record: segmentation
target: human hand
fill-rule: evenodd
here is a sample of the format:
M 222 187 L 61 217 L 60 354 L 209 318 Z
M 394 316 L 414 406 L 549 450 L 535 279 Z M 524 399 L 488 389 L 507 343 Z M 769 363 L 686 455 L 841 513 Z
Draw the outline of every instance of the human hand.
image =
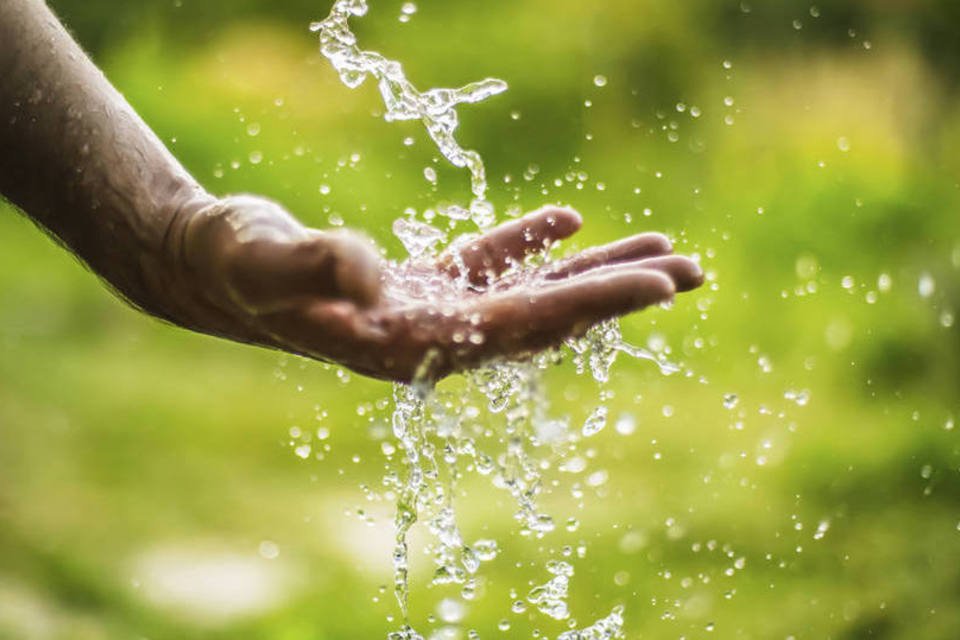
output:
M 450 247 L 439 258 L 414 260 L 398 265 L 385 262 L 371 242 L 349 231 L 322 232 L 305 228 L 276 204 L 262 199 L 243 196 L 222 200 L 185 220 L 173 252 L 183 282 L 193 291 L 185 305 L 188 326 L 236 340 L 255 343 L 343 365 L 365 375 L 408 383 L 417 378 L 435 379 L 498 358 L 522 357 L 581 334 L 598 322 L 671 300 L 676 293 L 697 288 L 703 281 L 702 269 L 691 259 L 673 254 L 669 241 L 661 234 L 641 234 L 532 269 L 514 269 L 526 258 L 577 232 L 583 222 L 578 214 L 568 209 L 546 208 Z

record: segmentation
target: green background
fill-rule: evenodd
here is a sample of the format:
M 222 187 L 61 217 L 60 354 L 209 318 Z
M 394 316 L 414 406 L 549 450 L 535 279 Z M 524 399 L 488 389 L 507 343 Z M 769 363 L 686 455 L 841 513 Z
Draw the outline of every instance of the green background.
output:
M 648 363 L 619 360 L 609 387 L 611 416 L 634 415 L 637 432 L 623 437 L 611 425 L 584 446 L 588 471 L 563 480 L 547 504 L 560 521 L 576 516 L 581 527 L 532 542 L 515 536 L 509 498 L 483 481 L 471 481 L 460 504 L 466 537 L 498 537 L 505 552 L 484 569 L 484 596 L 470 604 L 466 623 L 484 638 L 554 636 L 564 627 L 550 620 L 510 613 L 511 588 L 522 597 L 563 545 L 587 544 L 571 588 L 573 614 L 583 625 L 625 603 L 628 638 L 956 638 L 960 632 L 960 428 L 960 334 L 953 316 L 960 310 L 960 5 L 950 0 L 840 0 L 819 5 L 782 0 L 484 0 L 423 0 L 409 24 L 399 23 L 400 2 L 379 1 L 355 26 L 363 45 L 400 60 L 418 87 L 456 86 L 491 75 L 510 82 L 508 94 L 462 110 L 464 143 L 485 155 L 498 210 L 562 201 L 584 212 L 585 229 L 568 250 L 654 228 L 669 233 L 682 251 L 699 255 L 711 279 L 707 288 L 623 323 L 630 342 L 667 344 L 695 375 L 664 377 Z M 0 212 L 0 639 L 378 639 L 397 626 L 391 593 L 389 503 L 367 500 L 360 485 L 379 486 L 388 388 L 329 368 L 168 328 L 127 309 L 71 258 L 11 209 Z M 319 54 L 308 23 L 327 14 L 327 2 L 299 0 L 50 0 L 106 73 L 202 183 L 216 193 L 251 192 L 272 196 L 315 227 L 338 222 L 365 230 L 401 258 L 389 224 L 404 211 L 467 195 L 468 177 L 442 163 L 417 123 L 385 124 L 375 88 L 345 89 Z M 553 413 L 581 422 L 599 402 L 596 384 L 564 365 L 549 376 Z M 330 430 L 324 460 L 300 460 L 291 447 L 291 428 Z M 417 555 L 411 613 L 421 629 L 441 593 L 425 588 L 427 561 Z M 578 505 L 569 488 L 601 469 L 610 476 Z M 436 166 L 441 179 L 435 190 L 423 178 L 425 166 Z M 581 190 L 564 177 L 571 171 L 588 175 Z M 936 283 L 932 295 L 920 296 L 920 281 Z M 796 390 L 809 392 L 806 405 L 789 399 Z M 724 408 L 725 394 L 738 394 L 737 407 Z

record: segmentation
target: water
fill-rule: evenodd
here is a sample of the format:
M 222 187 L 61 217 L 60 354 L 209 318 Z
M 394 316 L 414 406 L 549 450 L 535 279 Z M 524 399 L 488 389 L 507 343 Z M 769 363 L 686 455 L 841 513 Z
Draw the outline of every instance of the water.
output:
M 459 525 L 454 496 L 466 472 L 488 478 L 493 487 L 510 495 L 519 534 L 539 540 L 558 529 L 554 518 L 540 507 L 545 469 L 572 468 L 584 460 L 576 454 L 578 443 L 603 431 L 609 419 L 603 393 L 598 405 L 581 427 L 551 416 L 543 383 L 543 371 L 569 358 L 578 374 L 589 375 L 602 386 L 609 380 L 610 371 L 620 353 L 654 362 L 665 375 L 680 371 L 660 354 L 623 342 L 618 322 L 610 321 L 594 327 L 582 337 L 568 341 L 565 349 L 546 352 L 524 362 L 501 362 L 468 373 L 462 382 L 465 388 L 442 392 L 423 384 L 394 386 L 392 428 L 397 444 L 383 482 L 386 490 L 396 496 L 395 533 L 393 555 L 394 591 L 405 625 L 388 636 L 389 640 L 422 640 L 423 636 L 409 624 L 410 561 L 409 532 L 419 522 L 430 532 L 428 552 L 433 562 L 432 586 L 458 590 L 458 598 L 441 600 L 444 611 L 463 610 L 462 603 L 477 598 L 477 577 L 483 565 L 501 552 L 496 540 L 467 540 Z M 369 76 L 376 79 L 386 107 L 386 120 L 421 120 L 440 151 L 454 165 L 471 171 L 473 201 L 468 210 L 454 205 L 438 213 L 453 220 L 471 219 L 482 230 L 496 223 L 495 211 L 486 199 L 487 184 L 484 164 L 478 152 L 463 149 L 454 138 L 459 124 L 457 105 L 479 102 L 508 89 L 505 82 L 491 78 L 456 89 L 433 89 L 420 93 L 406 77 L 400 63 L 360 48 L 348 20 L 368 13 L 366 0 L 337 0 L 328 18 L 310 27 L 320 35 L 321 49 L 349 88 L 359 87 Z M 571 619 L 568 600 L 575 569 L 568 561 L 554 558 L 545 562 L 545 581 L 512 606 L 514 613 L 527 612 L 527 605 L 557 622 Z M 415 217 L 415 212 L 394 222 L 393 230 L 413 260 L 435 257 L 451 240 L 445 232 Z M 624 609 L 618 605 L 609 615 L 584 628 L 561 633 L 557 640 L 606 640 L 623 637 Z M 468 282 L 442 283 L 424 280 L 419 288 L 425 299 L 460 295 Z M 396 277 L 419 277 L 401 264 L 389 272 Z M 606 482 L 605 470 L 590 475 L 594 487 Z M 429 183 L 436 183 L 436 171 L 429 167 L 423 174 Z M 580 527 L 576 519 L 564 518 L 568 532 Z M 518 278 L 534 277 L 521 266 Z M 463 338 L 483 340 L 482 334 Z M 472 629 L 467 636 L 480 637 Z
M 326 20 L 311 24 L 311 30 L 320 34 L 321 53 L 329 59 L 345 84 L 351 88 L 358 88 L 370 75 L 376 80 L 386 108 L 385 119 L 389 121 L 420 120 L 444 157 L 457 167 L 468 169 L 471 175 L 471 187 L 474 198 L 470 207 L 471 218 L 481 228 L 487 228 L 495 222 L 492 206 L 486 200 L 487 185 L 485 167 L 480 154 L 475 151 L 463 149 L 454 136 L 460 124 L 456 107 L 461 104 L 480 102 L 507 90 L 507 84 L 501 80 L 490 78 L 455 89 L 435 88 L 422 93 L 407 79 L 400 63 L 386 58 L 377 52 L 361 50 L 349 24 L 349 18 L 364 16 L 368 10 L 367 0 L 337 0 Z
M 569 423 L 551 416 L 542 380 L 543 371 L 556 364 L 560 352 L 541 354 L 528 362 L 501 363 L 468 373 L 459 388 L 431 389 L 422 385 L 395 385 L 392 427 L 398 444 L 383 484 L 397 496 L 394 548 L 394 593 L 405 621 L 408 613 L 410 556 L 408 537 L 411 528 L 420 521 L 431 536 L 427 550 L 433 561 L 432 586 L 457 589 L 460 601 L 476 599 L 477 578 L 484 564 L 496 558 L 501 546 L 491 539 L 467 540 L 459 525 L 454 500 L 457 485 L 469 473 L 488 478 L 493 487 L 510 495 L 514 507 L 513 516 L 520 536 L 542 539 L 559 529 L 554 517 L 543 510 L 538 501 L 546 485 L 544 472 L 569 462 L 587 435 Z M 565 559 L 547 560 L 545 582 L 530 590 L 525 600 L 514 605 L 514 612 L 525 612 L 528 606 L 553 620 L 566 621 L 571 615 L 567 599 L 576 569 Z M 622 637 L 623 609 L 619 607 L 607 617 L 579 631 L 568 631 L 558 637 L 564 640 L 596 640 Z M 390 640 L 413 640 L 424 637 L 408 625 L 388 636 Z M 567 518 L 562 523 L 569 532 L 581 526 L 574 518 Z M 595 380 L 607 380 L 610 370 L 598 368 Z M 597 411 L 606 414 L 603 404 Z

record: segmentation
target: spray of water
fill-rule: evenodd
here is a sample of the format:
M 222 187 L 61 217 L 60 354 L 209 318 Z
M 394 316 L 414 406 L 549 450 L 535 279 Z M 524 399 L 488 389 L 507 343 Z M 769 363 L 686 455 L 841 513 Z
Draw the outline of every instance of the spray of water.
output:
M 395 385 L 392 427 L 398 446 L 384 480 L 385 489 L 396 496 L 394 567 L 394 590 L 405 625 L 388 636 L 389 640 L 424 640 L 409 624 L 409 530 L 420 521 L 432 535 L 428 551 L 434 562 L 433 586 L 459 587 L 459 596 L 467 602 L 476 598 L 478 573 L 482 564 L 495 558 L 500 550 L 495 540 L 483 539 L 467 542 L 458 523 L 454 501 L 455 489 L 468 471 L 489 478 L 493 486 L 510 494 L 515 507 L 514 517 L 523 536 L 541 538 L 556 530 L 554 518 L 541 509 L 537 501 L 544 489 L 544 472 L 567 464 L 580 442 L 600 432 L 606 425 L 608 409 L 601 403 L 582 426 L 551 416 L 542 382 L 542 372 L 570 356 L 578 374 L 590 374 L 601 385 L 608 381 L 610 369 L 620 353 L 655 362 L 666 375 L 679 370 L 660 356 L 624 342 L 616 320 L 595 327 L 582 337 L 568 341 L 566 349 L 543 353 L 525 362 L 499 362 L 469 373 L 464 379 L 465 389 L 445 393 L 422 385 Z M 337 0 L 328 18 L 310 26 L 320 37 L 321 49 L 349 88 L 359 87 L 370 75 L 378 81 L 389 121 L 420 119 L 444 156 L 454 165 L 470 169 L 474 198 L 469 211 L 453 211 L 448 217 L 473 220 L 482 230 L 496 223 L 494 208 L 485 200 L 487 187 L 483 161 L 477 152 L 463 149 L 454 138 L 459 122 L 457 105 L 478 102 L 506 90 L 506 83 L 492 78 L 457 89 L 418 90 L 406 79 L 401 65 L 377 53 L 360 49 L 347 21 L 368 11 L 367 0 Z M 570 621 L 568 595 L 575 568 L 567 559 L 552 559 L 546 563 L 546 582 L 530 591 L 525 600 L 542 614 L 556 620 Z M 448 239 L 444 231 L 410 217 L 396 221 L 394 231 L 414 260 L 436 256 Z M 561 633 L 557 640 L 610 640 L 623 637 L 623 608 L 618 606 L 606 617 L 585 628 Z M 423 296 L 451 294 L 424 282 Z M 514 604 L 514 612 L 526 611 L 525 601 Z M 396 273 L 415 278 L 399 265 Z M 525 277 L 523 265 L 518 265 L 518 278 Z M 473 630 L 467 636 L 479 638 Z

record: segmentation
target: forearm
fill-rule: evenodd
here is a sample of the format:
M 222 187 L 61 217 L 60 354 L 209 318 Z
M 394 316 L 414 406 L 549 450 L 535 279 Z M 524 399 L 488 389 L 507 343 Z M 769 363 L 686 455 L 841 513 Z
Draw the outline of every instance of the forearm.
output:
M 41 0 L 1 0 L 0 5 L 0 192 L 66 245 L 129 300 L 148 311 L 175 321 L 179 303 L 164 296 L 164 281 L 172 277 L 166 253 L 175 221 L 213 202 L 84 53 Z

